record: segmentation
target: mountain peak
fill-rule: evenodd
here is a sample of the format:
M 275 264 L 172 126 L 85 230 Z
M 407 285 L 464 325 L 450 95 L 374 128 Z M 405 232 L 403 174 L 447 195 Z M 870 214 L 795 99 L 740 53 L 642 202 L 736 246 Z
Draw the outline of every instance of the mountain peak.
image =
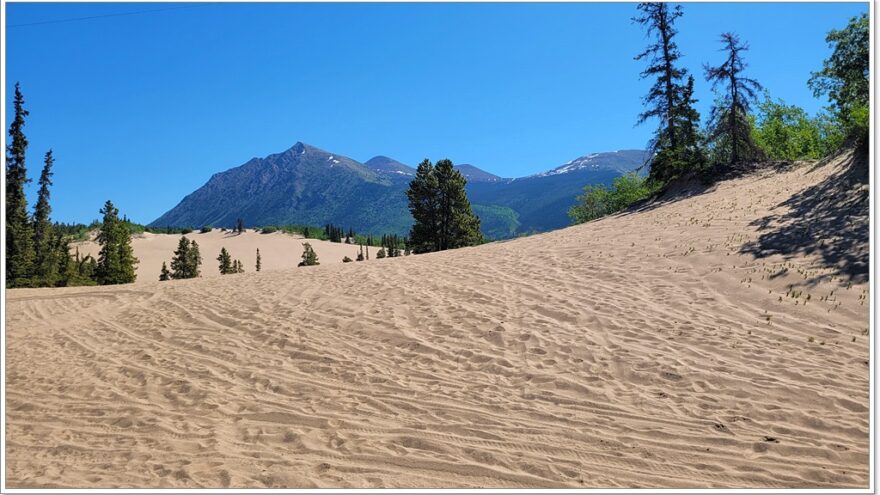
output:
M 469 181 L 474 182 L 492 182 L 503 181 L 504 179 L 494 174 L 490 173 L 470 164 L 461 164 L 454 167 Z
M 389 157 L 382 155 L 378 155 L 364 162 L 365 166 L 372 170 L 385 173 L 389 173 L 408 176 L 415 175 L 416 170 L 411 167 Z

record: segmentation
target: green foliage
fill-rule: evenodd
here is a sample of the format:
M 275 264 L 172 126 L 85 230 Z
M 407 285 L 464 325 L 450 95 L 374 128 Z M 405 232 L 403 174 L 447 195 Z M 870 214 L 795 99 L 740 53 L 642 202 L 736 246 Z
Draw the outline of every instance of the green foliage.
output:
M 259 248 L 257 248 L 256 253 L 256 264 L 255 268 L 258 273 L 259 271 L 260 273 L 262 264 L 261 260 L 261 256 Z
M 610 189 L 603 185 L 595 186 L 590 184 L 584 188 L 584 193 L 577 198 L 578 204 L 569 210 L 569 215 L 575 225 L 611 214 L 626 208 L 655 194 L 659 186 L 645 178 L 639 176 L 635 173 L 630 173 L 616 178 Z
M 344 263 L 348 263 L 353 261 L 350 257 L 346 256 L 344 256 L 342 260 Z
M 210 233 L 213 229 L 214 228 L 210 225 L 208 225 L 200 228 L 200 233 Z
M 198 245 L 196 241 L 191 241 L 184 236 L 179 239 L 178 248 L 174 251 L 174 255 L 171 262 L 171 277 L 174 279 L 184 279 L 195 278 L 200 275 L 200 266 L 202 262 Z
M 726 167 L 763 158 L 762 150 L 757 146 L 752 138 L 751 127 L 748 116 L 751 109 L 751 103 L 757 99 L 757 92 L 763 88 L 756 80 L 744 76 L 743 72 L 747 66 L 742 54 L 750 48 L 733 33 L 722 33 L 721 40 L 727 59 L 720 65 L 715 67 L 705 66 L 706 80 L 712 83 L 713 90 L 723 85 L 724 91 L 719 101 L 714 105 L 710 114 L 708 139 L 711 145 L 715 166 Z
M 221 275 L 229 274 L 234 273 L 233 268 L 233 263 L 231 257 L 225 247 L 222 247 L 219 255 L 217 259 L 219 263 L 219 270 Z
M 235 259 L 232 264 L 232 269 L 231 273 L 244 273 L 243 263 L 239 260 Z
M 762 149 L 769 158 L 779 160 L 817 159 L 829 154 L 837 149 L 843 141 L 845 130 L 830 116 L 823 113 L 811 119 L 802 108 L 792 105 L 787 105 L 781 100 L 773 100 L 766 94 L 764 99 L 758 106 L 758 111 L 752 122 L 752 133 L 754 140 Z
M 833 50 L 832 55 L 824 61 L 822 70 L 812 73 L 808 83 L 816 97 L 828 95 L 834 106 L 835 114 L 846 130 L 848 135 L 863 138 L 867 137 L 869 124 L 869 106 L 870 24 L 868 13 L 852 18 L 843 30 L 831 30 L 825 40 Z
M 97 282 L 101 285 L 132 283 L 136 278 L 135 266 L 138 262 L 134 255 L 131 243 L 131 234 L 118 217 L 118 211 L 109 199 L 100 212 L 103 216 L 102 226 L 96 240 L 101 247 L 99 254 L 97 269 Z
M 160 273 L 159 281 L 167 281 L 171 279 L 171 273 L 168 269 L 166 262 L 163 261 L 162 266 Z
M 277 232 L 279 230 L 278 227 L 274 226 L 265 226 L 260 229 L 261 234 L 269 234 Z
M 510 238 L 516 235 L 517 230 L 520 226 L 519 215 L 515 210 L 507 206 L 495 205 L 484 205 L 472 204 L 473 211 L 480 220 L 482 231 L 488 239 L 505 239 Z
M 310 243 L 306 242 L 307 243 L 303 243 L 304 251 L 302 255 L 302 261 L 298 265 L 299 267 L 308 266 L 312 266 L 319 265 L 318 258 L 315 252 Z
M 386 253 L 384 248 L 380 248 L 376 255 L 377 260 L 378 259 L 382 259 L 386 257 Z
M 18 83 L 16 83 L 14 101 L 14 118 L 9 129 L 11 143 L 7 146 L 6 167 L 6 283 L 8 287 L 31 285 L 29 280 L 32 275 L 35 255 L 33 243 L 33 231 L 29 220 L 24 186 L 28 182 L 25 159 L 28 142 L 23 132 L 26 117 L 29 113 L 24 107 L 24 99 Z
M 638 60 L 647 59 L 648 67 L 640 74 L 641 78 L 656 78 L 644 100 L 646 108 L 639 116 L 637 124 L 641 124 L 652 118 L 660 120 L 658 128 L 649 144 L 649 149 L 653 154 L 650 164 L 649 179 L 655 182 L 666 183 L 688 172 L 698 170 L 704 166 L 705 159 L 700 144 L 699 122 L 700 117 L 694 106 L 697 101 L 694 97 L 694 80 L 690 75 L 684 83 L 687 70 L 676 65 L 681 56 L 675 41 L 677 31 L 674 26 L 675 20 L 683 15 L 680 6 L 671 7 L 665 2 L 648 2 L 637 5 L 641 15 L 633 20 L 645 27 L 647 34 L 654 37 L 646 50 L 634 58 Z
M 415 220 L 409 238 L 415 252 L 442 251 L 481 243 L 480 220 L 473 212 L 465 191 L 466 179 L 453 165 L 450 160 L 439 160 L 435 167 L 429 160 L 425 160 L 419 165 L 415 178 L 411 181 L 407 194 L 410 212 Z

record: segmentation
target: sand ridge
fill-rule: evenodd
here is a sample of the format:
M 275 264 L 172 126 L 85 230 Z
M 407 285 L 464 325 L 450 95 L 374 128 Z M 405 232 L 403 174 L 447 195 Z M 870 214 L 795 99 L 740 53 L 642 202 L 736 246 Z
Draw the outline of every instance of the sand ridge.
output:
M 708 191 L 551 233 L 443 253 L 189 280 L 108 287 L 7 291 L 7 482 L 10 487 L 652 487 L 868 487 L 869 357 L 867 279 L 846 275 L 819 250 L 758 256 L 752 247 L 792 209 L 788 200 L 836 177 L 846 159 L 819 166 L 804 164 L 783 172 L 766 171 L 720 183 Z M 840 225 L 840 237 L 851 236 L 852 225 Z

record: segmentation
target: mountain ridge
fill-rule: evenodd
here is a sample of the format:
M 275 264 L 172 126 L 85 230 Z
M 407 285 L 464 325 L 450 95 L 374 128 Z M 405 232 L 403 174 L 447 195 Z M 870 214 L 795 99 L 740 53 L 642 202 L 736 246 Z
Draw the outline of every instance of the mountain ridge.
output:
M 255 157 L 240 165 L 212 175 L 205 184 L 186 196 L 175 206 L 149 224 L 154 227 L 177 226 L 201 226 L 232 227 L 239 217 L 249 226 L 292 224 L 322 225 L 332 223 L 364 233 L 378 234 L 389 233 L 406 234 L 412 221 L 404 194 L 416 168 L 384 155 L 377 155 L 362 163 L 349 157 L 297 141 L 290 149 L 261 158 Z M 484 234 L 491 238 L 506 238 L 525 232 L 551 230 L 568 224 L 567 211 L 585 184 L 609 184 L 613 179 L 643 163 L 646 152 L 637 149 L 585 155 L 541 174 L 518 178 L 503 178 L 467 163 L 456 166 L 468 179 L 467 192 L 481 219 Z

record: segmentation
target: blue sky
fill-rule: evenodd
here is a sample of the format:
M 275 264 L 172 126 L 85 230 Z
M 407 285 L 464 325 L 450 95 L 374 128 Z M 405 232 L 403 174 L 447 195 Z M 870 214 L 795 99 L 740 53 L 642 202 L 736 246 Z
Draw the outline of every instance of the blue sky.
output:
M 636 4 L 198 4 L 7 4 L 6 101 L 10 109 L 15 80 L 21 82 L 30 114 L 25 130 L 30 142 L 28 161 L 31 176 L 38 176 L 44 152 L 51 147 L 56 155 L 53 218 L 60 221 L 91 221 L 108 198 L 133 220 L 149 223 L 216 173 L 303 142 L 362 161 L 381 153 L 413 165 L 425 157 L 473 164 L 501 176 L 516 177 L 544 171 L 586 153 L 644 147 L 655 124 L 633 127 L 649 82 L 637 79 L 644 64 L 632 59 L 647 44 L 642 30 L 630 21 Z M 750 44 L 748 72 L 776 96 L 815 112 L 828 103 L 814 98 L 805 83 L 830 52 L 824 40 L 827 30 L 844 27 L 850 17 L 868 11 L 868 3 L 697 3 L 683 5 L 685 13 L 678 23 L 682 63 L 696 75 L 700 110 L 706 114 L 712 97 L 700 66 L 720 61 L 718 37 L 722 31 L 734 31 Z M 168 10 L 65 22 L 44 22 L 159 9 Z

